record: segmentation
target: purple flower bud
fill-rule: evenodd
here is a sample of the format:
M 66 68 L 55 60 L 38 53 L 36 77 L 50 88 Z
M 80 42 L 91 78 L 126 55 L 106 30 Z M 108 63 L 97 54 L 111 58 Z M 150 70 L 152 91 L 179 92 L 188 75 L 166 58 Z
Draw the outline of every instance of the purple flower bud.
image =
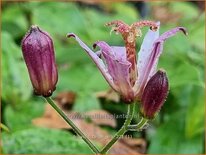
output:
M 148 82 L 146 86 L 142 95 L 140 109 L 142 116 L 149 119 L 153 119 L 155 115 L 160 109 L 164 103 L 166 98 L 168 94 L 168 90 L 169 88 L 168 83 L 168 79 L 165 71 L 161 70 L 159 70 L 154 74 Z
M 49 34 L 43 31 L 37 26 L 31 26 L 30 30 L 29 31 L 25 36 L 22 41 L 22 48 L 23 56 L 27 66 L 30 78 L 31 81 L 34 89 L 34 93 L 37 95 L 41 95 L 45 97 L 47 97 L 51 96 L 56 87 L 56 84 L 58 80 L 58 76 L 57 69 L 55 61 L 55 56 L 54 51 L 53 42 Z

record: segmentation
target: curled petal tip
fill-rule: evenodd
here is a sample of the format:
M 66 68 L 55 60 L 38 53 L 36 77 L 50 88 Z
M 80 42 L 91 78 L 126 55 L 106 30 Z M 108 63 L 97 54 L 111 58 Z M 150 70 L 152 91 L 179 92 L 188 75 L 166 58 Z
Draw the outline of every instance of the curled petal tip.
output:
M 97 43 L 94 43 L 93 45 L 93 49 L 96 49 Z
M 75 38 L 75 35 L 73 33 L 69 33 L 66 35 L 69 39 L 71 37 Z
M 188 33 L 186 29 L 187 28 L 182 27 L 178 28 L 186 35 L 188 35 Z
M 101 41 L 96 41 L 93 45 L 93 49 L 97 49 L 96 48 L 100 43 L 101 45 Z

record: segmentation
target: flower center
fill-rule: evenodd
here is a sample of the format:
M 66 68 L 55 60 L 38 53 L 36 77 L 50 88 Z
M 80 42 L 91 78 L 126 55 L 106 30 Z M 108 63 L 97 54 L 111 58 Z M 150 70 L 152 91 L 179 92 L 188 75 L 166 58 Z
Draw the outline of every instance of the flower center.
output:
M 118 35 L 119 32 L 121 34 L 123 38 L 125 43 L 127 59 L 131 64 L 130 71 L 129 69 L 130 75 L 130 82 L 132 87 L 135 83 L 137 79 L 138 74 L 137 69 L 137 65 L 136 46 L 136 37 L 141 37 L 142 33 L 141 32 L 141 28 L 145 26 L 150 26 L 150 29 L 154 31 L 156 31 L 158 27 L 156 23 L 152 21 L 145 20 L 145 21 L 136 22 L 130 25 L 130 26 L 121 21 L 117 20 L 105 24 L 107 25 L 105 26 L 113 26 L 111 31 L 115 31 Z

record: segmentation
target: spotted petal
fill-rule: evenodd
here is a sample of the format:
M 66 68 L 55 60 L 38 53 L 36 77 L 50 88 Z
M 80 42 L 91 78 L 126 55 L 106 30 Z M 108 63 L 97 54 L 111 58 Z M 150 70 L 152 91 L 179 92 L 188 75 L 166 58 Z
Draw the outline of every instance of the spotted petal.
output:
M 138 93 L 140 93 L 141 94 L 148 80 L 153 76 L 156 71 L 158 61 L 161 54 L 163 50 L 163 45 L 165 40 L 173 36 L 178 32 L 181 31 L 185 34 L 186 34 L 186 29 L 182 27 L 177 27 L 168 31 L 163 34 L 158 38 L 158 31 L 154 32 L 150 30 L 149 31 L 146 35 L 145 37 L 139 53 L 138 66 L 138 75 L 139 75 L 137 83 L 138 83 Z
M 130 102 L 133 100 L 134 96 L 134 94 L 131 86 L 129 80 L 129 68 L 131 67 L 131 63 L 127 61 L 126 56 L 126 48 L 124 47 L 110 46 L 106 43 L 102 41 L 100 41 L 93 44 L 100 47 L 101 54 L 104 59 L 106 64 L 107 64 L 109 74 L 110 74 L 113 79 L 114 82 L 117 87 L 118 91 L 122 96 L 125 101 Z
M 74 37 L 79 44 L 86 52 L 92 59 L 93 61 L 97 66 L 102 74 L 106 80 L 114 90 L 118 90 L 117 89 L 114 83 L 112 78 L 108 72 L 108 71 L 105 65 L 101 59 L 97 56 L 97 54 L 92 51 L 87 45 L 82 42 L 78 36 L 73 33 L 69 33 L 68 35 L 67 33 L 67 37 Z

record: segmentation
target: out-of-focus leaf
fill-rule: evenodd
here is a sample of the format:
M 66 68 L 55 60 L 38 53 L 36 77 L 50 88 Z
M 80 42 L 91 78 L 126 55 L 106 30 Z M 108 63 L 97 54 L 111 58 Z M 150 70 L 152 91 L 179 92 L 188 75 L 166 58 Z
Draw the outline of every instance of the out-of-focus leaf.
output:
M 11 134 L 5 134 L 5 132 L 2 136 L 3 140 L 3 147 L 4 153 L 11 154 L 64 154 L 90 154 L 92 153 L 88 146 L 80 139 L 76 137 L 65 131 L 55 130 L 40 128 L 30 128 L 32 129 L 28 129 L 15 132 Z
M 197 8 L 194 4 L 193 6 L 192 3 L 184 2 L 173 2 L 175 3 L 170 3 L 170 7 L 172 11 L 177 12 L 181 12 L 182 15 L 183 13 L 182 21 L 185 21 L 193 19 L 197 17 L 198 17 L 199 12 L 198 7 Z M 185 11 L 182 11 L 183 10 Z
M 189 96 L 187 113 L 186 120 L 186 124 L 185 135 L 190 138 L 196 136 L 194 135 L 202 134 L 200 133 L 204 132 L 205 112 L 205 100 L 204 89 L 201 87 L 194 87 L 191 92 Z
M 196 47 L 203 55 L 205 51 L 205 45 L 204 47 L 205 39 L 205 17 L 203 13 L 197 20 L 196 18 L 196 21 L 192 24 L 190 25 L 189 34 L 188 39 L 189 37 L 190 44 L 194 46 L 193 48 L 195 49 Z
M 181 113 L 174 113 L 170 120 L 169 120 L 165 123 L 159 126 L 157 132 L 151 136 L 151 143 L 149 147 L 148 153 L 157 154 L 183 154 L 201 154 L 203 150 L 203 144 L 202 146 L 203 139 L 203 135 L 196 137 L 190 138 L 186 138 L 184 132 L 184 119 L 181 119 L 183 114 Z
M 21 37 L 19 36 L 24 35 L 27 30 L 27 22 L 22 9 L 20 5 L 21 4 L 15 3 L 12 5 L 11 5 L 4 10 L 2 14 L 2 30 L 5 31 L 9 32 L 13 37 Z
M 70 66 L 63 68 L 65 67 L 60 68 L 59 71 L 60 76 L 59 77 L 59 82 L 57 88 L 58 90 L 62 90 L 69 89 L 75 91 L 83 91 L 87 93 L 92 92 L 94 92 L 107 89 L 108 87 L 108 85 L 106 81 L 103 77 L 98 69 L 93 63 L 91 60 L 90 64 L 75 65 L 70 67 Z M 89 56 L 88 59 L 90 59 Z
M 14 107 L 10 105 L 6 106 L 4 114 L 5 124 L 13 131 L 19 129 L 24 129 L 29 127 L 32 126 L 32 119 L 37 117 L 41 115 L 43 112 L 43 107 L 42 102 L 34 101 L 29 101 L 31 102 L 21 103 L 19 104 Z
M 93 110 L 97 110 L 101 109 L 100 104 L 98 100 L 94 94 L 80 93 L 79 93 L 77 97 L 76 103 L 74 105 L 73 110 L 79 112 L 85 112 Z
M 74 3 L 67 3 L 51 2 L 47 3 L 42 2 L 44 3 L 38 3 L 40 4 L 33 8 L 33 22 L 54 35 L 58 35 L 56 34 L 67 37 L 66 36 L 67 33 L 72 31 L 73 32 L 86 32 L 86 29 L 85 20 L 82 16 L 80 11 Z M 52 20 L 49 19 L 53 18 L 52 19 Z
M 171 71 L 169 73 L 170 86 L 173 87 L 173 88 L 181 85 L 185 85 L 190 84 L 202 86 L 204 85 L 202 81 L 200 79 L 200 75 L 196 67 L 193 66 L 189 64 L 183 63 L 180 65 L 175 69 L 174 69 Z
M 138 21 L 139 15 L 138 16 L 138 11 L 130 5 L 127 3 L 112 3 L 111 6 L 112 9 L 115 13 L 116 14 L 112 17 L 119 20 L 123 20 L 125 22 L 129 24 L 131 24 L 136 21 Z M 126 12 L 128 13 L 125 13 Z
M 3 74 L 2 80 L 3 78 L 2 85 L 3 90 L 2 98 L 8 101 L 15 102 L 28 99 L 30 97 L 32 88 L 31 85 L 25 63 L 22 59 L 21 51 L 19 47 L 15 44 L 10 34 L 6 32 L 2 32 L 1 38 L 2 40 L 2 76 Z

